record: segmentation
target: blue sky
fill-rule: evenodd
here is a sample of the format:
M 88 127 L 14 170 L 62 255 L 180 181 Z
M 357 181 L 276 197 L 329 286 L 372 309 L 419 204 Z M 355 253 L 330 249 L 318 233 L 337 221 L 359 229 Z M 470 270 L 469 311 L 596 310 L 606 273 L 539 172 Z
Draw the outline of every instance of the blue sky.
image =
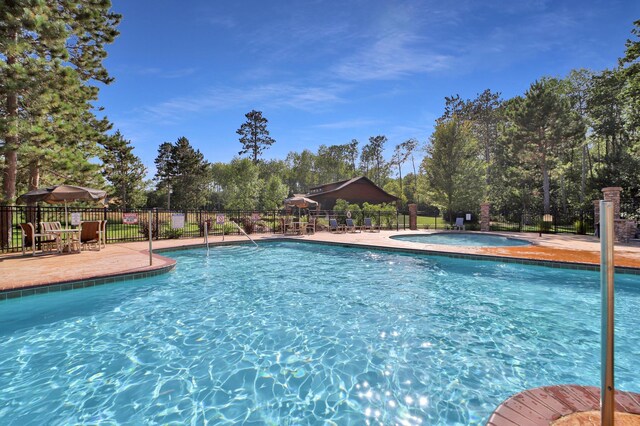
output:
M 247 0 L 113 0 L 113 10 L 123 15 L 119 37 L 108 49 L 109 55 L 104 64 L 117 81 L 101 88 L 99 104 L 105 107 L 105 114 L 133 145 L 152 176 L 156 169 L 152 166 L 159 144 L 184 136 L 212 162 L 231 160 L 241 148 L 236 132 L 251 109 L 260 110 L 269 121 L 268 128 L 276 142 L 263 157 L 284 159 L 289 151 L 314 150 L 321 144 L 343 144 L 357 138 L 364 145 L 370 136 L 387 135 L 389 155 L 395 145 L 411 137 L 427 142 L 435 119 L 442 114 L 445 96 L 457 94 L 470 99 L 487 88 L 501 92 L 505 98 L 521 94 L 540 76 L 564 76 L 573 68 L 587 68 L 597 70 L 614 67 L 624 51 L 624 41 L 631 37 L 632 22 L 640 17 L 640 3 L 636 0 L 531 1 L 313 0 L 265 1 Z

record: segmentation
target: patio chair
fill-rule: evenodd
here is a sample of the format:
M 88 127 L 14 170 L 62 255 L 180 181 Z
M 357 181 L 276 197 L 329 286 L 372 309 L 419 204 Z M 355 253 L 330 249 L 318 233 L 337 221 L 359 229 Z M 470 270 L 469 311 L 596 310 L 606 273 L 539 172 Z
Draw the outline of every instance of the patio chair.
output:
M 282 223 L 284 223 L 283 233 L 286 234 L 298 234 L 302 231 L 299 227 L 299 222 L 294 222 L 294 218 L 290 218 Z
M 333 218 L 334 219 L 329 219 L 329 231 L 333 233 L 343 233 L 344 231 L 344 225 L 339 225 L 337 221 L 337 219 Z
M 313 217 L 311 217 L 305 228 L 305 233 L 309 234 L 310 233 L 315 234 L 316 228 L 316 222 L 317 218 Z
M 361 228 L 362 230 L 372 232 L 379 232 L 380 228 L 378 225 L 373 225 L 372 219 L 369 217 L 365 217 L 367 218 L 364 218 L 363 226 Z
M 452 229 L 456 230 L 465 230 L 464 219 L 465 218 L 459 217 L 455 219 L 457 220 L 456 221 L 452 228 Z
M 42 248 L 42 249 L 49 248 L 50 251 L 55 246 L 59 253 L 61 250 L 60 236 L 59 235 L 43 233 L 36 234 L 35 229 L 33 224 L 29 222 L 30 223 L 21 223 L 20 225 L 22 233 L 22 254 L 25 255 L 25 251 L 28 246 L 32 249 L 32 255 L 35 255 L 36 247 L 38 238 Z
M 351 233 L 361 232 L 359 227 L 355 225 L 353 219 L 351 218 L 347 218 L 346 221 L 346 226 L 345 228 L 346 232 L 353 232 Z
M 80 239 L 78 243 L 86 249 L 88 249 L 90 246 L 97 247 L 99 252 L 101 247 L 102 233 L 101 231 L 102 225 L 101 221 L 89 221 L 80 223 Z

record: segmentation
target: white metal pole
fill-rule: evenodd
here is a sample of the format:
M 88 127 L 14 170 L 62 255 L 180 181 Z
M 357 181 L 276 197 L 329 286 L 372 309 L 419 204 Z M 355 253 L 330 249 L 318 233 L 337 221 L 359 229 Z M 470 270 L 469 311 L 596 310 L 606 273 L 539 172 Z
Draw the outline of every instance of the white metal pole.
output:
M 209 248 L 208 245 L 208 225 L 206 219 L 204 222 L 204 241 L 207 247 L 207 249 Z
M 150 208 L 148 218 L 148 227 L 149 247 L 149 265 L 151 266 L 153 265 L 152 238 L 152 230 L 153 226 L 152 219 L 152 211 Z
M 600 200 L 600 223 L 601 257 L 600 273 L 601 283 L 601 426 L 614 426 L 614 420 L 614 315 L 614 220 L 613 203 Z

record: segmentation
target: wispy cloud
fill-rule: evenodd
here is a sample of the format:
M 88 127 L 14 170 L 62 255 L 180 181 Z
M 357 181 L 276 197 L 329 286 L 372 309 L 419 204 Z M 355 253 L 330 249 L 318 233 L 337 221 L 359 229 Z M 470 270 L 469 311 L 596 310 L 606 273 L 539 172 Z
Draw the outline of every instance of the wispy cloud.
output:
M 238 25 L 237 21 L 229 16 L 210 16 L 205 19 L 206 22 L 212 25 L 222 27 L 226 29 L 233 29 Z
M 187 114 L 193 114 L 230 109 L 242 106 L 267 105 L 272 108 L 285 107 L 309 111 L 316 111 L 332 104 L 344 102 L 340 94 L 345 90 L 341 85 L 310 86 L 287 84 L 267 84 L 242 89 L 229 87 L 213 88 L 194 96 L 177 98 L 141 109 L 142 117 L 149 121 L 178 121 Z
M 152 67 L 132 66 L 125 69 L 118 70 L 118 74 L 132 74 L 144 76 L 151 76 L 160 78 L 171 79 L 180 78 L 192 75 L 198 71 L 198 67 L 192 67 L 176 69 L 165 69 L 157 67 Z
M 425 47 L 427 41 L 411 33 L 395 33 L 386 36 L 376 41 L 373 45 L 362 52 L 344 60 L 333 68 L 336 75 L 347 80 L 357 81 L 366 80 L 379 80 L 396 79 L 413 74 L 445 70 L 451 66 L 452 57 L 432 51 Z
M 373 125 L 380 124 L 380 120 L 364 119 L 353 119 L 349 120 L 345 120 L 334 122 L 315 125 L 311 127 L 317 128 L 324 129 L 354 129 Z

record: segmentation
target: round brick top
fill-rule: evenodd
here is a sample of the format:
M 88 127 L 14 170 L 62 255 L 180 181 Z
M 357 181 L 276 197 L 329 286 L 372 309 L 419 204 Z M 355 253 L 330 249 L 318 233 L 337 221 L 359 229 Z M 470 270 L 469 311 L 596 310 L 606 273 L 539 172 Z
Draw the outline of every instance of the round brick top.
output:
M 512 396 L 505 401 L 496 409 L 487 422 L 487 426 L 540 425 L 548 425 L 561 418 L 576 413 L 595 411 L 600 411 L 600 389 L 592 386 L 570 385 L 556 385 L 543 387 L 527 390 Z M 615 411 L 631 414 L 640 414 L 640 394 L 620 391 L 615 391 Z

